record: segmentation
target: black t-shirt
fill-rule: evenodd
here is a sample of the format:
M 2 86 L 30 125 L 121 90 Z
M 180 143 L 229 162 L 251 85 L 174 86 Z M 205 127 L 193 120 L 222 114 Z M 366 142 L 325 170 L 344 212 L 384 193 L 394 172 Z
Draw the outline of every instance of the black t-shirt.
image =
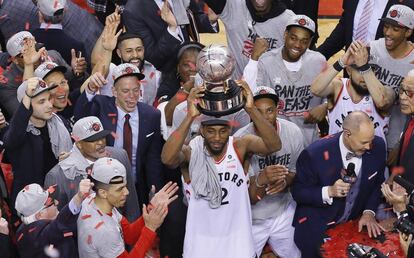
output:
M 39 128 L 35 127 L 42 133 L 40 135 L 42 139 L 43 143 L 43 162 L 44 174 L 46 175 L 58 162 L 52 150 L 47 126 L 43 126 L 45 127 Z

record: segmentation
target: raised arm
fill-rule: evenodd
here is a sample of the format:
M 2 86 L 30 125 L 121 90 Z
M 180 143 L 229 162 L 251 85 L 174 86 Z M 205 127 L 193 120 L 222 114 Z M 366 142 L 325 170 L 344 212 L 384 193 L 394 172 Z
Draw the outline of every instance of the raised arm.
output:
M 376 77 L 374 72 L 368 64 L 368 58 L 369 56 L 367 48 L 361 41 L 356 41 L 351 44 L 349 48 L 355 61 L 355 65 L 359 68 L 356 69 L 361 73 L 363 77 L 369 92 L 377 109 L 385 112 L 389 110 L 391 106 L 394 102 L 396 96 L 394 91 L 391 87 L 387 87 L 382 84 Z
M 316 78 L 313 82 L 311 86 L 311 90 L 312 94 L 319 97 L 336 96 L 339 91 L 341 85 L 335 78 L 338 74 L 345 66 L 349 65 L 353 62 L 351 52 L 349 48 L 342 57 L 336 62 L 332 65 L 328 65 Z
M 249 87 L 245 81 L 236 81 L 239 86 L 243 88 L 243 94 L 246 100 L 245 109 L 254 123 L 258 133 L 261 137 L 253 135 L 246 135 L 237 140 L 237 146 L 241 152 L 242 155 L 248 153 L 262 154 L 265 155 L 280 150 L 282 145 L 281 141 L 276 131 L 272 125 L 263 117 L 254 105 L 253 99 L 253 95 Z
M 164 145 L 161 155 L 161 159 L 164 164 L 172 168 L 178 167 L 181 163 L 185 162 L 189 162 L 190 158 L 190 148 L 184 144 L 186 137 L 188 134 L 192 123 L 196 117 L 200 115 L 200 113 L 196 106 L 196 100 L 204 95 L 204 87 L 191 88 L 189 97 L 187 99 L 187 108 L 188 110 L 187 115 L 180 125 L 170 136 L 167 141 Z

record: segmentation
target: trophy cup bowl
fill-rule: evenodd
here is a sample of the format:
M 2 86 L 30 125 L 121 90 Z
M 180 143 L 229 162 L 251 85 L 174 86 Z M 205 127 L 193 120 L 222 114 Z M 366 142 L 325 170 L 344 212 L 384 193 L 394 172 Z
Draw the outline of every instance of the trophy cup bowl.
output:
M 205 87 L 205 95 L 200 100 L 198 107 L 201 113 L 206 115 L 218 117 L 231 114 L 241 110 L 244 106 L 244 101 L 242 89 L 232 80 L 230 78 L 235 68 L 235 60 L 229 51 L 227 47 L 221 45 L 213 44 L 204 48 L 199 54 L 197 58 L 197 70 L 200 76 L 204 81 L 203 83 Z

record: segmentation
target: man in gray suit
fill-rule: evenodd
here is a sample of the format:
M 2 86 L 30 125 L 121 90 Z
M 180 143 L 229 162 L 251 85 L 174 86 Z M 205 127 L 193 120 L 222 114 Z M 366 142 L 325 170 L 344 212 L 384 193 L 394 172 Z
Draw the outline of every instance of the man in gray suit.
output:
M 66 158 L 62 160 L 47 173 L 44 186 L 48 187 L 56 184 L 58 193 L 56 195 L 59 202 L 58 207 L 61 208 L 70 201 L 73 196 L 77 193 L 79 182 L 88 176 L 88 171 L 96 160 L 103 157 L 111 157 L 118 160 L 125 166 L 127 173 L 127 187 L 130 193 L 127 198 L 126 204 L 121 212 L 129 221 L 135 221 L 140 215 L 137 195 L 134 183 L 131 174 L 131 164 L 124 149 L 106 146 L 106 136 L 112 132 L 104 129 L 98 117 L 90 116 L 78 120 L 74 125 L 72 135 L 75 141 L 72 149 Z

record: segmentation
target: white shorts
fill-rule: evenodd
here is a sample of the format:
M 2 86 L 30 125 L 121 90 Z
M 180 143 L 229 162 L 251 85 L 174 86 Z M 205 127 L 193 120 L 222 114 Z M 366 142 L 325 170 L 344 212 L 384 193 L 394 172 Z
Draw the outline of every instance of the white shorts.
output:
M 276 218 L 272 218 L 260 220 L 259 219 L 253 220 L 252 227 L 253 236 L 255 243 L 256 253 L 261 254 L 264 246 L 268 241 L 274 253 L 276 253 L 279 257 L 284 258 L 300 258 L 301 256 L 300 250 L 297 247 L 294 242 L 294 228 L 292 224 L 293 219 L 296 206 L 296 203 L 292 200 L 289 204 L 286 210 L 281 215 Z

